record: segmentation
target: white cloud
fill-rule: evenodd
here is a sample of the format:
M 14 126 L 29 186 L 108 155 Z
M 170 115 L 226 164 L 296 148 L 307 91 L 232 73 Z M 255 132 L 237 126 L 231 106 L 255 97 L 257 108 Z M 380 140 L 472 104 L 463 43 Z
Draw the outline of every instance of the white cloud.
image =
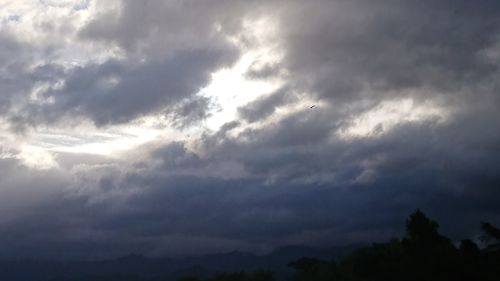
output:
M 45 170 L 48 169 L 57 168 L 58 166 L 53 154 L 43 148 L 29 145 L 24 145 L 20 147 L 20 153 L 16 157 L 25 165 L 30 168 Z
M 404 125 L 405 123 L 422 122 L 431 120 L 435 120 L 439 122 L 444 122 L 449 114 L 447 109 L 431 102 L 417 102 L 410 98 L 384 101 L 367 111 L 353 117 L 348 121 L 348 125 L 339 129 L 336 133 L 337 136 L 345 139 L 361 137 L 376 137 L 388 132 L 397 125 Z

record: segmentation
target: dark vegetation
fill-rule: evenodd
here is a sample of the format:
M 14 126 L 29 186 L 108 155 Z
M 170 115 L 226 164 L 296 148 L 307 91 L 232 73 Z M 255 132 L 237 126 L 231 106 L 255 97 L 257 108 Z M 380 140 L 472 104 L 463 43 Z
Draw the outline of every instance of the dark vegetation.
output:
M 397 281 L 428 281 L 439 280 L 496 281 L 500 280 L 500 229 L 489 223 L 481 223 L 482 236 L 455 242 L 439 233 L 437 224 L 418 209 L 406 221 L 406 235 L 401 239 L 393 239 L 384 243 L 377 243 L 363 247 L 346 247 L 321 250 L 304 247 L 285 247 L 265 256 L 257 256 L 246 253 L 237 252 L 184 259 L 150 259 L 137 255 L 133 255 L 116 260 L 96 262 L 75 262 L 61 263 L 39 262 L 0 262 L 0 280 L 49 281 L 275 281 Z
M 489 244 L 481 250 L 476 243 L 469 239 L 461 241 L 457 248 L 450 239 L 438 233 L 438 224 L 425 216 L 422 211 L 418 210 L 411 215 L 406 224 L 406 235 L 402 240 L 394 239 L 386 243 L 379 243 L 360 249 L 350 256 L 340 261 L 327 261 L 305 258 L 290 263 L 291 266 L 297 270 L 294 280 L 300 281 L 305 280 L 371 280 L 375 281 L 382 280 L 386 281 L 397 280 L 417 281 L 434 280 L 500 280 L 500 230 L 489 223 L 482 223 L 481 227 L 484 233 L 482 240 Z

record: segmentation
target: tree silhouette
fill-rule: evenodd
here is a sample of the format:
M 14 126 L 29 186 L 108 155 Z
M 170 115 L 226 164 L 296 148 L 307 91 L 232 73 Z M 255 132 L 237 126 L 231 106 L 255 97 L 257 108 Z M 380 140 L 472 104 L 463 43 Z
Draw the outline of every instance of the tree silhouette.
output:
M 500 243 L 500 229 L 487 222 L 482 222 L 481 224 L 481 228 L 484 234 L 484 236 L 482 237 L 484 241 L 488 242 L 489 241 L 494 240 L 497 242 L 496 244 Z
M 406 237 L 403 241 L 406 243 L 410 244 L 414 247 L 421 249 L 423 247 L 427 248 L 434 247 L 450 243 L 449 239 L 439 234 L 438 231 L 439 226 L 436 222 L 431 220 L 418 208 L 410 217 L 407 221 L 406 226 Z
M 406 222 L 406 234 L 402 240 L 394 239 L 386 243 L 376 243 L 358 250 L 350 256 L 339 262 L 304 258 L 288 264 L 297 270 L 294 280 L 301 281 L 316 281 L 320 280 L 341 281 L 394 281 L 398 280 L 413 281 L 439 281 L 446 280 L 467 281 L 476 280 L 487 281 L 500 280 L 500 254 L 490 249 L 481 249 L 470 239 L 462 240 L 458 249 L 454 246 L 450 239 L 440 234 L 438 230 L 439 226 L 436 221 L 429 219 L 420 209 L 411 214 Z M 489 224 L 482 224 L 481 226 L 484 232 L 492 239 L 498 241 L 499 229 Z
M 469 257 L 475 257 L 479 256 L 480 252 L 480 250 L 476 243 L 469 239 L 466 239 L 461 241 L 459 248 L 460 253 L 464 256 Z

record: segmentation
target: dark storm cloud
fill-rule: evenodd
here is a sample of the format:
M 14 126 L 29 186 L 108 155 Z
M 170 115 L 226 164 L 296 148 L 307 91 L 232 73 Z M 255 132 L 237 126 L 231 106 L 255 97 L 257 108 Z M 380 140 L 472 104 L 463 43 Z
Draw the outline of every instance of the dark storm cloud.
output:
M 231 36 L 241 36 L 242 20 L 265 14 L 267 10 L 273 10 L 278 21 L 278 41 L 284 54 L 283 62 L 270 66 L 264 66 L 258 77 L 285 72 L 289 74 L 289 91 L 305 92 L 336 103 L 339 107 L 358 103 L 375 104 L 383 99 L 410 95 L 417 99 L 435 99 L 437 94 L 460 95 L 464 86 L 470 87 L 495 75 L 498 64 L 482 56 L 482 52 L 494 45 L 498 31 L 497 4 L 492 0 L 473 5 L 466 1 L 448 2 L 420 1 L 416 3 L 401 1 L 380 1 L 376 3 L 361 1 L 314 1 L 306 5 L 299 1 L 273 1 L 268 3 L 220 0 L 204 3 L 167 1 L 157 2 L 122 1 L 120 11 L 96 15 L 79 33 L 80 39 L 86 42 L 113 45 L 124 51 L 128 59 L 119 62 L 111 61 L 72 69 L 63 74 L 57 73 L 43 77 L 50 81 L 65 80 L 64 88 L 45 93 L 56 101 L 54 105 L 26 106 L 12 118 L 18 122 L 36 123 L 42 120 L 51 121 L 70 115 L 89 117 L 99 125 L 110 123 L 122 123 L 142 115 L 157 111 L 162 107 L 184 111 L 184 107 L 171 107 L 183 99 L 192 97 L 198 89 L 207 84 L 210 73 L 235 61 L 237 51 L 226 39 Z M 23 82 L 26 86 L 17 85 L 4 91 L 27 93 L 28 82 Z M 188 118 L 188 123 L 207 116 L 198 106 L 198 112 Z M 254 104 L 251 109 L 241 109 L 242 114 L 259 113 L 258 104 Z M 26 73 L 21 73 L 12 79 L 22 81 Z M 11 43 L 5 50 L 18 50 Z M 260 104 L 272 109 L 270 102 Z M 418 90 L 418 94 L 410 94 L 408 90 Z M 7 88 L 8 80 L 1 84 Z
M 201 156 L 189 151 L 182 142 L 172 143 L 153 152 L 160 165 L 147 166 L 136 169 L 108 166 L 91 168 L 80 173 L 82 178 L 92 178 L 96 184 L 85 188 L 89 183 L 88 179 L 78 183 L 62 197 L 54 197 L 28 217 L 9 221 L 4 241 L 12 241 L 6 249 L 21 255 L 26 248 L 39 249 L 45 256 L 58 257 L 58 251 L 64 249 L 74 257 L 106 257 L 134 252 L 163 255 L 182 254 L 195 242 L 199 250 L 186 251 L 193 254 L 214 251 L 228 251 L 235 248 L 246 250 L 300 243 L 316 245 L 328 245 L 378 240 L 400 235 L 406 215 L 419 206 L 442 223 L 444 232 L 457 239 L 475 235 L 479 220 L 498 220 L 498 160 L 492 149 L 498 149 L 499 138 L 489 136 L 477 137 L 462 128 L 476 127 L 481 118 L 471 119 L 466 115 L 446 127 L 427 123 L 402 126 L 377 139 L 360 139 L 356 141 L 330 141 L 323 137 L 293 142 L 276 137 L 286 130 L 287 126 L 252 133 L 251 139 L 243 142 L 220 135 L 214 141 L 209 137 L 205 140 L 209 154 Z M 217 175 L 203 175 L 212 166 L 220 166 L 222 162 L 243 164 L 248 174 L 234 179 L 225 179 Z M 368 169 L 375 174 L 371 179 L 359 180 Z M 163 247 L 175 240 L 176 248 Z M 329 129 L 318 125 L 317 131 Z M 485 146 L 473 145 L 480 140 Z M 183 177 L 178 173 L 188 171 Z M 43 233 L 52 233 L 46 238 Z M 39 231 L 29 231 L 36 227 Z
M 121 2 L 121 8 L 119 13 L 106 14 L 96 18 L 81 31 L 81 37 L 93 40 L 115 43 L 128 52 L 137 53 L 155 54 L 191 48 L 195 46 L 207 48 L 207 49 L 225 47 L 226 43 L 225 36 L 237 34 L 240 30 L 242 17 L 253 12 L 257 8 L 249 1 L 238 1 L 219 0 L 207 2 L 190 1 L 159 1 L 149 0 L 140 2 L 126 0 Z
M 25 79 L 28 78 L 24 72 L 29 49 L 16 40 L 16 39 L 13 35 L 6 32 L 0 32 L 0 94 L 0 111 L 5 114 L 10 108 L 15 98 L 21 98 L 17 96 L 23 96 L 25 91 L 31 86 L 27 83 L 25 84 L 18 79 L 21 77 Z
M 47 106 L 32 106 L 26 114 L 52 121 L 64 115 L 89 118 L 99 124 L 126 122 L 136 117 L 170 108 L 176 112 L 180 125 L 204 118 L 210 102 L 193 95 L 208 81 L 211 72 L 234 61 L 237 50 L 216 39 L 239 33 L 242 15 L 271 14 L 279 18 L 277 39 L 283 51 L 283 60 L 271 69 L 248 75 L 261 78 L 283 74 L 288 83 L 281 89 L 237 110 L 242 120 L 228 123 L 214 133 L 205 133 L 200 139 L 157 145 L 136 159 L 128 158 L 128 163 L 107 160 L 100 163 L 67 159 L 70 167 L 64 172 L 33 172 L 14 158 L 0 159 L 2 186 L 13 186 L 11 196 L 4 207 L 12 215 L 3 220 L 0 238 L 8 255 L 62 257 L 61 252 L 80 257 L 112 256 L 136 252 L 151 254 L 177 254 L 266 248 L 299 243 L 325 245 L 374 241 L 400 235 L 406 215 L 420 206 L 443 225 L 443 231 L 455 239 L 475 236 L 478 223 L 484 219 L 499 223 L 500 149 L 498 59 L 500 6 L 494 1 L 388 1 L 302 1 L 242 2 L 216 1 L 199 3 L 183 2 L 124 1 L 120 14 L 94 18 L 79 35 L 86 40 L 116 45 L 127 53 L 129 60 L 114 60 L 63 71 L 59 68 L 46 66 L 32 73 L 35 80 L 48 80 L 61 76 L 66 81 L 64 87 L 44 92 L 55 101 Z M 399 122 L 392 128 L 382 128 L 380 135 L 344 139 L 336 134 L 351 123 L 351 118 L 383 102 L 410 96 L 418 104 L 424 101 L 436 102 L 449 112 L 444 121 L 437 118 Z M 275 113 L 278 107 L 300 101 L 301 96 L 318 99 L 323 105 L 290 114 L 262 127 L 247 128 L 245 122 L 255 123 Z M 29 196 L 26 186 L 41 185 L 40 193 Z M 25 197 L 23 206 L 7 205 Z M 17 48 L 0 41 L 14 55 Z M 11 54 L 0 57 L 4 61 L 11 61 Z M 214 25 L 220 24 L 222 34 L 217 33 Z
M 499 120 L 495 64 L 480 57 L 483 51 L 494 46 L 499 26 L 497 20 L 498 8 L 491 2 L 478 6 L 472 6 L 465 2 L 441 3 L 422 2 L 418 4 L 398 1 L 363 2 L 359 1 L 316 1 L 311 3 L 293 2 L 280 8 L 285 58 L 281 66 L 289 73 L 292 82 L 282 90 L 240 109 L 239 114 L 248 121 L 253 122 L 271 115 L 277 106 L 295 101 L 291 93 L 305 91 L 327 103 L 324 107 L 293 114 L 277 122 L 259 129 L 244 129 L 236 138 L 229 133 L 243 125 L 237 122 L 229 123 L 213 135 L 206 135 L 201 141 L 202 156 L 188 151 L 182 143 L 170 144 L 154 153 L 164 161 L 146 174 L 138 173 L 126 181 L 146 187 L 138 196 L 131 197 L 129 203 L 137 210 L 106 218 L 100 227 L 153 236 L 168 233 L 201 233 L 222 239 L 248 241 L 253 245 L 277 245 L 288 243 L 334 244 L 376 240 L 400 235 L 405 216 L 419 206 L 443 223 L 443 230 L 457 239 L 475 235 L 479 220 L 498 220 L 500 211 L 496 205 L 498 195 L 498 146 L 500 134 L 491 120 Z M 334 134 L 345 125 L 346 119 L 383 101 L 409 95 L 417 101 L 445 98 L 456 111 L 445 123 L 431 119 L 408 123 L 402 122 L 377 137 L 342 139 Z M 241 167 L 241 175 L 235 179 L 226 179 L 209 167 Z M 181 177 L 170 174 L 177 169 L 191 172 Z M 147 219 L 158 222 L 147 225 L 138 223 Z M 306 16 L 309 11 L 314 17 Z
M 195 235 L 199 233 L 225 241 L 246 241 L 250 248 L 264 245 L 273 246 L 289 243 L 336 244 L 381 239 L 400 235 L 405 216 L 417 207 L 421 207 L 442 223 L 444 231 L 458 239 L 475 235 L 478 221 L 482 219 L 499 220 L 497 203 L 498 196 L 497 157 L 492 152 L 499 140 L 498 130 L 481 137 L 469 134 L 485 116 L 472 117 L 464 114 L 445 126 L 430 122 L 400 126 L 379 138 L 346 141 L 340 140 L 330 141 L 324 136 L 290 142 L 286 131 L 294 128 L 286 120 L 282 121 L 284 125 L 246 134 L 245 142 L 221 134 L 205 138 L 207 154 L 203 158 L 188 151 L 182 143 L 173 143 L 157 151 L 153 154 L 163 160 L 163 164 L 144 173 L 131 173 L 124 182 L 145 188 L 127 200 L 125 211 L 106 215 L 97 220 L 97 227 L 111 232 L 132 233 L 136 237 L 158 237 L 162 235 Z M 250 176 L 233 179 L 192 175 L 178 176 L 169 174 L 177 169 L 201 171 L 210 165 L 215 166 L 221 162 L 242 163 Z M 318 132 L 331 130 L 325 122 L 319 122 L 314 131 Z M 371 179 L 361 179 L 368 169 L 374 173 Z M 498 118 L 497 112 L 484 113 L 491 118 Z M 303 121 L 306 128 L 315 123 Z M 474 145 L 479 140 L 483 146 Z
M 243 107 L 239 108 L 239 115 L 244 119 L 250 122 L 253 122 L 262 119 L 264 119 L 274 113 L 277 107 L 291 101 L 295 98 L 287 88 L 282 88 L 266 96 L 260 98 L 248 104 Z
M 380 138 L 330 142 L 317 136 L 307 141 L 290 142 L 290 126 L 270 128 L 266 131 L 255 133 L 243 142 L 227 139 L 213 143 L 222 143 L 221 147 L 215 149 L 214 156 L 219 161 L 242 163 L 247 171 L 261 182 L 265 182 L 268 189 L 262 188 L 262 194 L 280 191 L 268 206 L 272 209 L 287 201 L 298 189 L 301 194 L 286 209 L 295 220 L 288 221 L 286 225 L 298 232 L 317 229 L 310 225 L 301 223 L 301 216 L 309 216 L 311 221 L 319 220 L 317 227 L 330 235 L 329 239 L 347 239 L 345 234 L 332 235 L 327 229 L 349 227 L 360 233 L 373 231 L 384 226 L 388 227 L 390 235 L 397 235 L 398 221 L 402 221 L 401 216 L 420 206 L 442 221 L 446 231 L 456 238 L 474 235 L 480 218 L 498 220 L 500 210 L 495 206 L 499 195 L 498 158 L 494 143 L 498 143 L 500 132 L 490 133 L 486 137 L 469 134 L 485 116 L 473 118 L 464 114 L 448 126 L 426 123 L 400 126 Z M 325 207 L 312 204 L 320 214 L 302 208 L 318 200 L 325 200 Z M 294 231 L 274 232 L 272 227 L 267 227 L 269 237 L 292 234 Z M 342 217 L 337 221 L 330 221 L 332 212 Z M 451 223 L 465 217 L 461 225 Z M 324 126 L 315 130 L 320 131 L 330 129 Z M 267 135 L 284 137 L 279 139 Z M 262 233 L 256 237 L 266 237 Z M 250 195 L 245 200 L 252 200 Z
M 234 58 L 233 52 L 209 51 L 203 50 L 179 51 L 174 57 L 159 61 L 153 61 L 135 66 L 119 61 L 109 61 L 103 64 L 93 65 L 75 69 L 68 73 L 65 81 L 65 85 L 60 89 L 48 91 L 43 95 L 55 99 L 53 104 L 31 109 L 31 112 L 41 111 L 42 116 L 46 117 L 50 121 L 55 121 L 63 116 L 89 117 L 98 125 L 113 123 L 124 123 L 140 116 L 172 106 L 185 99 L 195 95 L 203 85 L 209 81 L 211 71 L 230 61 Z M 184 116 L 188 113 L 180 112 Z M 204 107 L 208 104 L 199 104 Z
M 179 128 L 185 128 L 191 125 L 195 124 L 199 121 L 205 119 L 210 116 L 210 113 L 206 110 L 213 107 L 211 99 L 206 97 L 200 96 L 194 96 L 184 101 L 179 103 L 172 110 L 174 114 L 166 114 L 172 121 L 173 125 Z
M 498 39 L 497 35 L 500 27 L 498 16 L 499 5 L 494 1 L 484 1 L 476 4 L 466 1 L 414 1 L 338 1 L 334 3 L 326 1 L 316 1 L 308 5 L 290 5 L 282 19 L 286 57 L 284 64 L 291 73 L 295 84 L 307 89 L 323 98 L 332 99 L 336 102 L 347 103 L 361 99 L 378 99 L 399 95 L 403 89 L 426 89 L 434 95 L 439 92 L 452 94 L 460 89 L 463 85 L 474 84 L 494 74 L 498 65 L 481 60 L 479 52 L 489 47 Z M 420 94 L 415 98 L 428 98 Z
M 3 65 L 10 68 L 17 67 L 15 72 L 9 68 L 9 75 L 3 75 L 2 79 L 11 79 L 2 83 L 3 91 L 16 96 L 17 103 L 9 106 L 10 98 L 1 104 L 12 112 L 4 113 L 18 129 L 45 123 L 50 124 L 68 119 L 78 122 L 82 119 L 90 119 L 97 125 L 124 123 L 147 114 L 165 112 L 180 127 L 206 118 L 209 105 L 206 100 L 194 95 L 203 87 L 207 85 L 213 72 L 235 62 L 240 51 L 227 39 L 231 36 L 238 36 L 244 16 L 254 11 L 244 2 L 217 1 L 210 3 L 159 1 L 123 1 L 118 11 L 112 10 L 91 19 L 78 33 L 78 43 L 116 48 L 122 52 L 122 59 L 109 59 L 80 66 L 62 67 L 57 71 L 51 71 L 58 65 L 44 62 L 44 53 L 57 54 L 57 44 L 46 50 L 38 50 L 35 56 L 19 57 L 20 51 L 24 48 L 31 50 L 37 48 L 26 42 L 19 43 L 15 40 L 2 40 L 3 50 L 0 59 L 10 60 Z M 29 99 L 30 91 L 36 82 L 52 83 L 51 87 L 41 95 L 50 102 L 34 102 Z M 38 65 L 37 69 L 32 69 L 33 64 Z M 39 55 L 43 60 L 37 61 Z
M 249 75 L 261 78 L 281 76 L 286 73 L 287 86 L 275 95 L 240 109 L 241 117 L 255 122 L 259 113 L 263 119 L 274 108 L 273 104 L 284 97 L 292 97 L 302 92 L 334 105 L 333 110 L 344 115 L 337 118 L 346 118 L 366 110 L 386 100 L 410 97 L 416 101 L 443 100 L 449 105 L 476 98 L 479 93 L 488 95 L 496 90 L 495 78 L 498 73 L 498 38 L 500 24 L 498 17 L 499 4 L 494 1 L 484 1 L 475 4 L 465 1 L 416 1 L 312 1 L 306 5 L 299 1 L 282 2 L 275 1 L 268 4 L 274 9 L 279 20 L 280 38 L 276 38 L 285 57 L 280 63 L 250 69 Z M 283 93 L 287 88 L 290 93 Z

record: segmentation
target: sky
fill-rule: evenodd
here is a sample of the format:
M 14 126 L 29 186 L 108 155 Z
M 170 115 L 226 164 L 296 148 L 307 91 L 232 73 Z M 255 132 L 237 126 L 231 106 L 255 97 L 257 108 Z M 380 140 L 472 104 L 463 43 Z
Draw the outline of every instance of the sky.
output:
M 81 259 L 103 259 L 137 253 L 152 257 L 180 257 L 237 250 L 263 254 L 285 245 L 324 247 L 381 241 L 403 235 L 405 218 L 418 207 L 440 223 L 442 232 L 456 240 L 478 236 L 480 221 L 500 222 L 500 5 L 499 1 L 433 0 L 314 0 L 310 1 L 288 0 L 105 0 L 0 0 L 0 258 Z

